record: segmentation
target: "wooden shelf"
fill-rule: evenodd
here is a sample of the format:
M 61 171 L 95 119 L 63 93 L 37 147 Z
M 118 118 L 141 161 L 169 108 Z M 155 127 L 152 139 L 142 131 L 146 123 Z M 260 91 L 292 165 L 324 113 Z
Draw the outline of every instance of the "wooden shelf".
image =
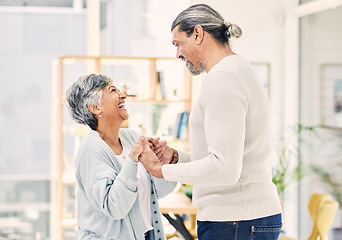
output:
M 75 185 L 76 183 L 76 176 L 75 171 L 70 170 L 68 171 L 64 171 L 62 175 L 61 183 L 65 185 Z
M 178 100 L 166 99 L 159 99 L 161 100 L 155 99 L 139 99 L 138 97 L 136 98 L 127 98 L 126 101 L 128 103 L 166 103 L 164 104 L 171 103 L 189 103 L 192 101 L 189 99 L 182 99 Z
M 76 180 L 70 181 L 66 180 L 68 181 L 64 180 L 62 180 L 61 183 L 66 186 L 70 185 L 71 186 L 76 185 L 77 184 Z
M 75 218 L 62 218 L 61 221 L 61 226 L 64 228 L 76 228 L 77 226 L 77 219 Z

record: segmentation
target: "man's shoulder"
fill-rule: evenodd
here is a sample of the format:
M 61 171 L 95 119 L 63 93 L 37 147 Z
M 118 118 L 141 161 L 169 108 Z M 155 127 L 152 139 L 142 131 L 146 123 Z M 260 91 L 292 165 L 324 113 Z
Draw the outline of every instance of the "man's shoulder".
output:
M 224 72 L 234 74 L 235 72 L 235 74 L 239 73 L 239 72 L 241 68 L 248 68 L 250 67 L 250 63 L 244 58 L 239 55 L 231 55 L 224 58 L 213 67 L 212 70 L 207 74 L 218 72 Z

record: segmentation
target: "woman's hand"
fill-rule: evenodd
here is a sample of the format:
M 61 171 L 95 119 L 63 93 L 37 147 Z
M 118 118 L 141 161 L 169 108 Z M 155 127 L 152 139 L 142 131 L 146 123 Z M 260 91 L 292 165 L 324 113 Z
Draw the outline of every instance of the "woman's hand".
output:
M 140 136 L 137 142 L 133 148 L 128 156 L 129 157 L 134 161 L 137 162 L 139 161 L 138 158 L 141 153 L 142 153 L 144 148 L 143 147 L 143 142 L 141 142 L 145 140 L 145 137 L 144 136 Z

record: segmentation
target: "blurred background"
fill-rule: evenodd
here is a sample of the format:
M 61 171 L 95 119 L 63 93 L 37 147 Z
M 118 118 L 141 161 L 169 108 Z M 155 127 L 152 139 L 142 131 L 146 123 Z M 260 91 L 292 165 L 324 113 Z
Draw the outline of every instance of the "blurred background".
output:
M 275 174 L 283 174 L 286 187 L 280 190 L 284 213 L 284 234 L 305 240 L 310 234 L 312 225 L 307 206 L 311 193 L 322 192 L 331 194 L 341 202 L 342 186 L 342 0 L 246 0 L 242 1 L 226 0 L 195 1 L 185 0 L 0 0 L 0 66 L 1 71 L 0 112 L 0 239 L 77 239 L 75 216 L 75 200 L 74 179 L 62 181 L 68 166 L 72 168 L 72 161 L 78 145 L 88 130 L 74 124 L 68 117 L 63 105 L 63 93 L 79 76 L 97 71 L 108 75 L 133 97 L 129 104 L 131 115 L 127 126 L 147 135 L 160 135 L 187 150 L 187 136 L 174 136 L 174 122 L 179 114 L 190 111 L 193 98 L 197 96 L 203 75 L 190 78 L 185 71 L 183 64 L 175 59 L 176 50 L 171 41 L 170 25 L 179 12 L 196 3 L 206 3 L 219 11 L 226 21 L 239 25 L 243 32 L 242 38 L 230 41 L 234 51 L 251 62 L 268 92 L 273 111 L 273 129 L 278 159 L 274 163 Z M 151 65 L 153 71 L 164 74 L 167 97 L 161 88 L 159 94 L 150 91 L 160 85 L 160 78 L 151 77 Z M 340 207 L 328 236 L 334 240 L 334 230 L 342 227 L 342 216 Z M 124 61 L 114 57 L 126 57 Z M 111 59 L 98 59 L 106 56 Z

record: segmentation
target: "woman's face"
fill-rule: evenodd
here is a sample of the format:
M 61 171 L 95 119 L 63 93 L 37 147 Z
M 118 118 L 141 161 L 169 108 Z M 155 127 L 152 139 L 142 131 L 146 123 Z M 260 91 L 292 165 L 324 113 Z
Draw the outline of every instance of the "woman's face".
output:
M 127 120 L 129 116 L 125 106 L 126 93 L 120 91 L 113 83 L 109 83 L 102 91 L 102 104 L 100 108 L 103 113 L 103 117 L 105 117 L 110 120 L 117 121 L 122 121 Z

